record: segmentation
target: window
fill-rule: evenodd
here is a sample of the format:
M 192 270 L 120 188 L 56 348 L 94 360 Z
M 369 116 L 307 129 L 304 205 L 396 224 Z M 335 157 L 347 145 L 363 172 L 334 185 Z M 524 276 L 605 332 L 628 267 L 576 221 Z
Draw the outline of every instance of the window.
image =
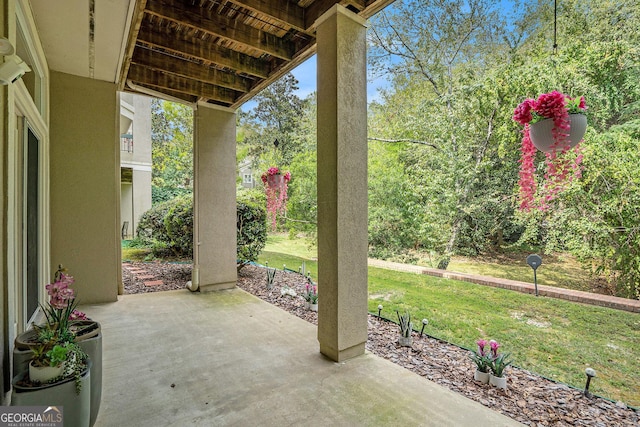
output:
M 243 183 L 246 184 L 252 184 L 253 182 L 253 178 L 251 174 L 244 174 L 243 177 Z

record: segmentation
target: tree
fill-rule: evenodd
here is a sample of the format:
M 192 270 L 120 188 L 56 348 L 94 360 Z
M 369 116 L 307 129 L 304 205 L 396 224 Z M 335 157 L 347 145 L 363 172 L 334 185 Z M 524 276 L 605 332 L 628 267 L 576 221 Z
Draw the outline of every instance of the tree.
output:
M 488 233 L 502 233 L 502 225 L 512 213 L 510 205 L 494 205 L 490 215 L 486 215 L 482 200 L 486 198 L 496 199 L 496 192 L 504 194 L 513 184 L 507 179 L 511 168 L 509 163 L 502 161 L 494 142 L 494 132 L 504 108 L 504 96 L 496 82 L 499 76 L 497 64 L 507 64 L 513 60 L 512 50 L 503 43 L 506 25 L 492 2 L 480 0 L 458 1 L 432 0 L 428 1 L 412 1 L 398 5 L 393 14 L 382 13 L 373 20 L 371 65 L 379 72 L 393 72 L 393 90 L 384 99 L 384 107 L 373 110 L 388 117 L 374 120 L 371 134 L 424 141 L 432 147 L 406 147 L 398 157 L 407 172 L 406 179 L 417 194 L 418 205 L 424 206 L 423 220 L 435 226 L 429 230 L 436 233 L 413 240 L 428 242 L 429 248 L 444 254 L 438 267 L 446 269 L 451 254 L 460 244 L 461 229 L 482 230 L 474 239 L 468 232 L 466 242 L 478 251 L 485 245 Z M 414 232 L 426 232 L 425 228 L 414 227 Z M 370 205 L 375 206 L 377 202 L 370 199 Z
M 301 151 L 300 147 L 295 143 L 293 139 L 299 125 L 299 121 L 302 116 L 305 102 L 294 93 L 298 88 L 298 82 L 293 75 L 289 73 L 259 93 L 254 99 L 257 103 L 253 110 L 247 113 L 242 112 L 239 116 L 239 123 L 245 136 L 242 144 L 250 147 L 249 154 L 257 168 L 266 170 L 269 166 L 279 166 L 288 165 L 296 154 Z M 277 140 L 277 147 L 273 144 Z
M 169 200 L 179 195 L 192 193 L 193 189 L 193 110 L 186 106 L 172 102 L 155 99 L 152 102 L 152 159 L 153 164 L 152 181 L 152 195 L 153 203 Z

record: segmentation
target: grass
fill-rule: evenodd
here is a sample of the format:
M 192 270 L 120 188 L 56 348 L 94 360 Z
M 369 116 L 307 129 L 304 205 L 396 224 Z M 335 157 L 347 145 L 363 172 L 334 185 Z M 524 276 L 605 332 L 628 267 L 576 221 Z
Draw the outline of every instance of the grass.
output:
M 500 342 L 504 351 L 511 353 L 516 365 L 536 373 L 579 388 L 584 387 L 586 366 L 594 368 L 598 376 L 592 381 L 591 390 L 595 393 L 614 400 L 621 400 L 632 406 L 640 406 L 640 321 L 640 315 L 627 312 L 530 295 L 463 282 L 369 267 L 369 311 L 377 313 L 377 305 L 383 304 L 383 316 L 393 319 L 396 311 L 409 310 L 415 319 L 428 318 L 429 322 L 425 333 L 467 348 L 473 348 L 478 338 L 493 338 Z M 303 260 L 313 276 L 317 279 L 317 264 L 314 259 L 315 254 L 304 242 L 288 240 L 285 236 L 270 236 L 266 247 L 259 260 L 263 265 L 267 260 L 270 266 L 281 268 L 283 264 L 296 271 Z M 493 266 L 480 266 L 482 274 L 498 276 L 494 272 L 504 268 L 509 274 L 509 268 L 497 264 Z M 559 279 L 563 277 L 560 269 L 556 269 Z M 565 271 L 572 270 L 570 264 Z
M 122 240 L 121 247 L 122 252 L 121 257 L 123 261 L 144 261 L 148 259 L 152 252 L 150 248 L 139 247 L 135 245 L 132 246 L 132 241 L 128 240 Z

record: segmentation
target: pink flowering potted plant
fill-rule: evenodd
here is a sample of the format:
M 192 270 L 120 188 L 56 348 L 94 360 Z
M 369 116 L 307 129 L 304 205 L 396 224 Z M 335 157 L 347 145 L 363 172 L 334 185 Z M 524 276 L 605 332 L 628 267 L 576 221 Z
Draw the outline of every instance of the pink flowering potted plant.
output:
M 557 91 L 542 94 L 536 99 L 526 99 L 514 111 L 513 119 L 524 126 L 521 150 L 519 181 L 520 191 L 520 210 L 528 212 L 532 209 L 547 210 L 549 204 L 571 181 L 580 177 L 582 156 L 580 152 L 579 144 L 585 134 L 587 123 L 585 112 L 587 108 L 584 97 L 572 98 Z M 545 153 L 545 162 L 546 166 L 545 183 L 539 193 L 535 175 L 535 166 L 536 148 Z M 568 156 L 571 151 L 575 156 Z
M 487 340 L 481 339 L 476 342 L 477 346 L 476 352 L 473 352 L 471 356 L 472 361 L 476 364 L 476 370 L 474 374 L 474 380 L 478 381 L 484 384 L 488 384 L 490 379 L 490 372 L 491 360 L 489 352 L 487 348 Z
M 275 230 L 277 226 L 277 215 L 286 212 L 286 207 L 288 184 L 291 178 L 290 172 L 283 173 L 276 167 L 272 167 L 262 174 L 261 179 L 264 185 L 267 198 L 267 214 L 273 230 Z
M 498 349 L 501 345 L 496 341 L 492 339 L 489 343 L 490 347 L 490 365 L 491 373 L 489 383 L 498 388 L 506 390 L 507 388 L 507 378 L 505 374 L 505 368 L 512 364 L 508 353 L 499 353 Z
M 41 307 L 45 320 L 44 324 L 36 325 L 16 338 L 13 354 L 14 378 L 14 391 L 12 400 L 13 404 L 27 405 L 37 403 L 42 399 L 42 405 L 50 405 L 56 402 L 77 406 L 69 417 L 83 421 L 80 425 L 93 425 L 97 417 L 101 399 L 102 381 L 102 337 L 99 323 L 91 320 L 82 312 L 78 310 L 75 290 L 70 287 L 74 282 L 73 277 L 66 274 L 64 269 L 60 266 L 52 283 L 45 286 L 50 300 Z M 33 366 L 38 367 L 51 366 L 62 367 L 62 374 L 58 373 L 55 380 L 44 380 L 31 372 L 28 376 L 26 371 L 33 372 Z M 70 394 L 69 378 L 73 378 L 72 384 L 75 397 Z M 65 424 L 67 420 L 67 411 L 65 405 Z M 56 400 L 43 401 L 52 398 Z

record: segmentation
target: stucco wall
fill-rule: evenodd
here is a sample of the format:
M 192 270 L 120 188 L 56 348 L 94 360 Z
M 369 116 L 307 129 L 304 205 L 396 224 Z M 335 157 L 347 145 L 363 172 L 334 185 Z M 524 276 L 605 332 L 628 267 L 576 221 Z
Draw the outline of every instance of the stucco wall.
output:
M 62 263 L 76 279 L 75 287 L 82 303 L 108 302 L 117 300 L 118 285 L 121 281 L 120 250 L 119 167 L 118 124 L 119 107 L 116 88 L 113 84 L 52 71 L 50 75 L 51 83 L 51 111 L 50 142 L 51 178 L 51 257 L 52 267 Z

